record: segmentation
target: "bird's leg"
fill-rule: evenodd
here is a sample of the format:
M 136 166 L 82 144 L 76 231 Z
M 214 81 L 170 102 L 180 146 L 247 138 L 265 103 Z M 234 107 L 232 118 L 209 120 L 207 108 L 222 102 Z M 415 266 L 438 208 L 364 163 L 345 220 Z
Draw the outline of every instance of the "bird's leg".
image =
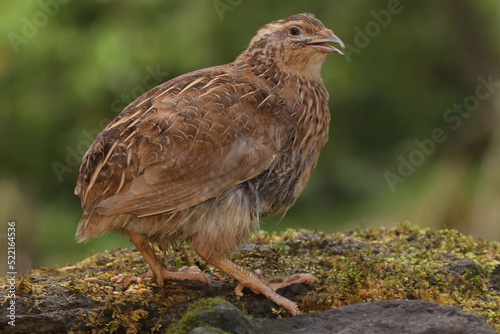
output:
M 241 291 L 243 287 L 247 287 L 257 294 L 263 294 L 270 300 L 289 311 L 293 315 L 297 315 L 301 313 L 296 303 L 282 296 L 275 292 L 275 289 L 297 283 L 311 283 L 316 280 L 310 275 L 294 275 L 287 278 L 283 278 L 277 283 L 274 278 L 267 280 L 260 275 L 243 268 L 225 258 L 213 259 L 200 252 L 196 251 L 204 260 L 218 268 L 236 279 L 239 283 L 235 291 L 236 294 L 242 295 Z
M 150 267 L 157 279 L 158 285 L 163 286 L 165 280 L 186 280 L 197 281 L 209 284 L 210 282 L 206 276 L 200 272 L 199 268 L 195 267 L 186 267 L 182 268 L 177 271 L 169 271 L 158 258 L 150 245 L 147 237 L 141 234 L 129 232 L 130 239 L 137 249 L 142 255 Z

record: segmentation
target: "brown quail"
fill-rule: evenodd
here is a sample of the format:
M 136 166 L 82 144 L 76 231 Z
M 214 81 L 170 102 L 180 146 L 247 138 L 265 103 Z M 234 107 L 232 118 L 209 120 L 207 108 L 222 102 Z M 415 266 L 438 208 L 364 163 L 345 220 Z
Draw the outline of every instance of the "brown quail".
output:
M 168 81 L 148 91 L 129 105 L 100 133 L 84 157 L 75 193 L 80 196 L 84 212 L 77 231 L 78 241 L 84 241 L 114 231 L 128 235 L 149 265 L 161 287 L 165 280 L 193 280 L 209 283 L 208 278 L 195 267 L 174 271 L 168 270 L 152 251 L 151 243 L 157 243 L 162 250 L 179 241 L 186 241 L 206 261 L 235 278 L 240 283 L 235 292 L 240 296 L 243 286 L 263 295 L 294 314 L 300 314 L 297 304 L 276 293 L 276 289 L 296 283 L 312 283 L 316 280 L 309 274 L 300 274 L 278 279 L 268 280 L 233 263 L 228 258 L 259 226 L 259 218 L 283 212 L 291 207 L 304 188 L 318 160 L 320 152 L 328 137 L 329 120 L 328 93 L 323 83 L 320 72 L 329 53 L 343 53 L 327 43 L 332 42 L 344 47 L 343 42 L 311 14 L 299 14 L 264 25 L 259 29 L 246 50 L 232 63 L 191 72 Z

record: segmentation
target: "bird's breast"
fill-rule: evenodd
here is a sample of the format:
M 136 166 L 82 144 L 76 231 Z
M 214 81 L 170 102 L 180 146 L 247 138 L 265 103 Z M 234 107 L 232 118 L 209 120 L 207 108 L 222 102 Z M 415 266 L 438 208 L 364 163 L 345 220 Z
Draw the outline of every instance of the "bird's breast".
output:
M 274 160 L 270 167 L 253 179 L 248 181 L 250 188 L 255 189 L 260 199 L 261 216 L 272 215 L 286 210 L 293 204 L 304 188 L 319 158 L 320 151 L 328 139 L 328 133 L 330 117 L 328 105 L 328 94 L 322 84 L 308 83 L 299 88 L 298 99 L 289 110 L 291 124 L 287 133 L 276 134 L 282 138 L 281 150 Z

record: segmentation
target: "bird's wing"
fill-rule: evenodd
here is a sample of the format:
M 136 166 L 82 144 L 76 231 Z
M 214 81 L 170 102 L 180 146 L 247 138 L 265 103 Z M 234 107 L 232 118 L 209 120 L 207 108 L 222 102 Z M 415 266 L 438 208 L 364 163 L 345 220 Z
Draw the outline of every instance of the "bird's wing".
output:
M 182 210 L 216 196 L 227 189 L 254 177 L 269 167 L 280 146 L 276 136 L 285 125 L 276 118 L 276 107 L 280 105 L 275 96 L 258 87 L 255 83 L 242 81 L 237 73 L 211 70 L 194 72 L 172 80 L 146 93 L 131 104 L 100 134 L 84 158 L 75 192 L 81 196 L 83 210 L 88 214 L 95 210 L 101 215 L 112 215 L 126 213 L 138 216 L 145 216 Z

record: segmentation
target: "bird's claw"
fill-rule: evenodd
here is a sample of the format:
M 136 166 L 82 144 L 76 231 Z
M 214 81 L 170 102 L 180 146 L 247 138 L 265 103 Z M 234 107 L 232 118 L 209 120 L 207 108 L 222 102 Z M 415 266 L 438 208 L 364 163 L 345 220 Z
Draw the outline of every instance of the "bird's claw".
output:
M 316 278 L 310 274 L 296 274 L 289 276 L 283 277 L 279 276 L 265 277 L 262 274 L 260 270 L 255 270 L 254 274 L 264 281 L 266 285 L 275 291 L 282 288 L 292 285 L 301 283 L 310 284 L 317 282 Z M 235 289 L 235 294 L 238 299 L 244 296 L 243 291 L 245 286 L 239 282 Z M 251 289 L 251 291 L 258 295 L 262 292 Z
M 163 268 L 160 275 L 156 275 L 158 284 L 160 286 L 164 286 L 164 280 L 183 280 L 198 281 L 203 283 L 210 284 L 210 280 L 203 274 L 202 274 L 200 269 L 195 266 L 190 267 L 183 267 L 179 269 L 171 271 Z
M 189 273 L 200 273 L 201 271 L 200 267 L 194 266 L 189 267 L 185 266 L 183 267 L 178 269 L 177 271 L 180 272 Z

